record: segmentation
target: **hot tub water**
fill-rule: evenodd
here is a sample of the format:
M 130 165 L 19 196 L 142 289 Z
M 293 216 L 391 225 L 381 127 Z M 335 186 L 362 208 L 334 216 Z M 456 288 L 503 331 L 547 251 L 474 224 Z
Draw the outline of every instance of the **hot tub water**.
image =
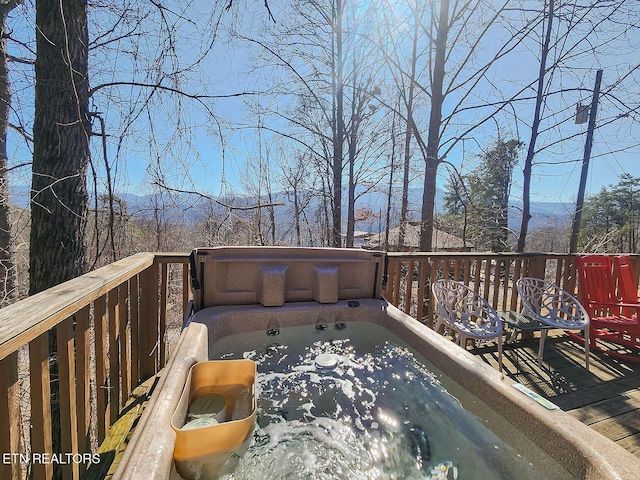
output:
M 270 478 L 313 479 L 512 479 L 571 478 L 561 467 L 546 460 L 534 464 L 495 434 L 488 426 L 493 420 L 481 419 L 467 409 L 443 387 L 441 374 L 399 339 L 375 324 L 346 322 L 341 329 L 314 329 L 314 325 L 282 328 L 277 337 L 266 335 L 265 331 L 225 337 L 212 345 L 212 359 L 249 358 L 257 362 L 258 421 L 253 437 L 247 448 L 231 456 L 217 473 L 223 479 L 261 479 Z

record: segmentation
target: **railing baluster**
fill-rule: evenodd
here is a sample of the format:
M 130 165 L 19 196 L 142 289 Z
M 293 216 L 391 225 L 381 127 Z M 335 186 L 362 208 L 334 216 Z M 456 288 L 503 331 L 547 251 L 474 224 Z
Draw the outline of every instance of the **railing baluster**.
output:
M 60 406 L 61 451 L 62 455 L 78 453 L 77 420 L 77 410 L 75 380 L 75 363 L 74 354 L 75 350 L 73 317 L 69 317 L 58 324 L 56 329 L 57 333 L 58 378 Z M 78 463 L 65 461 L 60 465 L 64 479 L 79 479 Z
M 489 299 L 490 286 L 492 282 L 493 273 L 492 264 L 493 263 L 491 258 L 485 258 L 484 280 L 483 291 L 482 295 L 485 299 Z
M 395 264 L 394 279 L 393 289 L 393 293 L 392 297 L 393 297 L 396 305 L 400 305 L 400 295 L 399 295 L 401 284 L 402 260 L 398 260 Z
M 473 290 L 479 293 L 479 289 L 482 275 L 482 267 L 483 261 L 481 257 L 475 257 L 474 260 L 474 285 Z
M 457 282 L 461 280 L 461 261 L 459 258 L 455 258 L 457 259 L 454 259 L 454 278 Z
M 159 320 L 159 350 L 160 366 L 164 366 L 166 362 L 166 348 L 167 350 L 166 339 L 167 309 L 168 285 L 168 263 L 162 263 L 161 267 L 160 315 Z
M 522 258 L 515 258 L 515 266 L 514 273 L 512 294 L 510 302 L 508 306 L 505 305 L 505 308 L 514 311 L 518 311 L 517 307 L 518 297 L 517 290 L 515 287 L 515 283 L 521 276 L 523 260 Z
M 513 292 L 513 285 L 511 281 L 511 258 L 504 258 L 504 279 L 502 293 L 502 300 L 498 306 L 502 310 L 506 309 L 509 302 L 509 292 Z
M 30 381 L 31 424 L 40 427 L 31 429 L 32 473 L 34 480 L 50 480 L 53 476 L 53 463 L 45 461 L 34 461 L 34 456 L 51 455 L 52 451 L 51 408 L 50 376 L 49 365 L 49 332 L 47 331 L 36 338 L 29 343 Z
M 464 258 L 464 271 L 463 276 L 464 274 L 463 280 L 464 284 L 468 286 L 470 284 L 471 266 L 471 259 L 466 258 L 465 260 Z
M 119 334 L 119 312 L 118 303 L 119 299 L 117 287 L 108 292 L 108 315 L 109 361 L 109 407 L 111 422 L 112 423 L 116 420 L 120 409 L 120 357 Z
M 450 274 L 450 259 L 447 258 L 442 260 L 442 274 L 443 278 L 448 279 Z
M 128 334 L 129 330 L 128 301 L 129 296 L 128 287 L 128 282 L 124 282 L 118 286 L 118 299 L 117 316 L 119 324 L 119 332 L 120 364 L 121 394 L 121 400 L 120 409 L 124 406 L 132 389 L 131 382 L 130 350 Z
M 104 295 L 94 301 L 94 330 L 95 346 L 96 378 L 96 400 L 97 410 L 96 414 L 97 422 L 98 443 L 102 443 L 108 432 L 111 424 L 110 417 L 109 400 L 108 377 L 108 353 L 107 344 L 108 340 L 107 333 L 106 302 L 106 296 Z
M 435 307 L 431 290 L 431 286 L 437 279 L 438 267 L 440 260 L 434 257 L 431 257 L 431 266 L 429 288 L 429 303 L 427 321 L 427 326 L 433 329 L 434 323 Z
M 409 260 L 407 266 L 407 276 L 405 294 L 405 305 L 404 312 L 408 314 L 411 312 L 412 300 L 413 273 L 414 273 L 415 264 L 414 260 Z
M 495 264 L 494 276 L 493 285 L 494 286 L 493 293 L 493 305 L 496 306 L 499 304 L 499 298 L 500 288 L 503 272 L 503 259 L 496 259 Z
M 90 381 L 90 311 L 89 304 L 80 310 L 76 315 L 76 377 L 77 433 L 79 453 L 91 452 L 90 422 L 91 424 Z M 79 463 L 79 472 L 81 476 L 87 466 L 83 463 Z
M 14 459 L 12 455 L 20 455 L 20 421 L 18 367 L 18 354 L 15 352 L 0 360 L 0 454 L 4 455 L 8 454 L 12 456 L 9 462 L 0 461 L 0 478 L 22 479 L 22 463 L 19 457 Z
M 159 370 L 159 351 L 161 346 L 160 343 L 161 339 L 159 337 L 159 316 L 158 311 L 159 307 L 158 296 L 158 279 L 159 271 L 158 264 L 154 263 L 149 269 L 150 273 L 150 281 L 151 295 L 149 295 L 150 307 L 150 316 L 147 322 L 147 326 L 149 334 L 150 347 L 152 347 L 150 359 L 151 375 L 155 375 Z
M 417 318 L 420 322 L 424 322 L 424 308 L 425 296 L 429 296 L 429 292 L 426 291 L 426 287 L 427 271 L 429 265 L 428 260 L 420 260 L 419 265 L 418 297 L 417 314 Z
M 131 371 L 132 387 L 140 382 L 140 359 L 139 355 L 140 351 L 140 338 L 139 311 L 140 297 L 138 275 L 136 275 L 129 279 L 129 293 L 130 297 L 129 301 L 130 323 L 131 366 Z

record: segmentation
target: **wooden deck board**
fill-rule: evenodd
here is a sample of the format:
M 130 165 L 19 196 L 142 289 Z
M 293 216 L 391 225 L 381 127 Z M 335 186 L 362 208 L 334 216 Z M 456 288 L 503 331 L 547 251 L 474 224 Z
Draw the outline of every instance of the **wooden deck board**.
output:
M 628 437 L 640 434 L 640 417 L 637 410 L 633 410 L 624 414 L 609 418 L 590 425 L 595 430 L 614 441 L 619 441 Z
M 638 434 L 631 436 L 627 437 L 617 442 L 620 446 L 626 449 L 635 455 L 640 457 L 640 435 Z
M 587 425 L 591 425 L 606 419 L 634 411 L 639 415 L 638 410 L 638 404 L 640 404 L 640 390 L 631 390 L 600 401 L 598 401 L 584 407 L 575 409 L 569 411 L 570 414 Z
M 537 361 L 538 337 L 505 345 L 503 362 L 505 373 L 552 401 L 563 410 L 634 454 L 640 458 L 640 363 L 625 362 L 597 352 L 590 352 L 590 370 L 584 368 L 584 347 L 559 331 L 551 331 L 545 347 L 542 365 Z M 486 362 L 497 368 L 497 358 L 494 345 L 490 343 L 483 347 L 470 350 Z

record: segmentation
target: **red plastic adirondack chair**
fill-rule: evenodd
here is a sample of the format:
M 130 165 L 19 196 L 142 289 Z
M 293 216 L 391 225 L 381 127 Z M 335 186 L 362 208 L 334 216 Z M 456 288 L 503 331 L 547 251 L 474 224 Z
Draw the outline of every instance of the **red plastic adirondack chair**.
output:
M 637 294 L 634 302 L 628 302 L 618 296 L 616 290 L 616 284 L 612 269 L 611 257 L 606 255 L 588 255 L 577 258 L 577 265 L 580 301 L 587 311 L 591 319 L 590 332 L 590 345 L 592 349 L 629 361 L 640 362 L 640 330 L 637 313 L 640 308 L 640 304 L 637 300 Z M 602 340 L 626 347 L 627 351 L 616 350 L 597 340 Z M 566 333 L 577 339 L 583 338 L 571 332 Z

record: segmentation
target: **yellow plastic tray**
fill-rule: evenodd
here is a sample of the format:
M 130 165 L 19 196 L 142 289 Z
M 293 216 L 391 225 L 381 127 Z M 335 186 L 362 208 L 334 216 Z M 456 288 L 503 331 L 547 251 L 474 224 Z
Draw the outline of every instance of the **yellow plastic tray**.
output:
M 201 362 L 194 365 L 190 369 L 184 389 L 171 421 L 171 426 L 177 435 L 174 450 L 174 461 L 179 462 L 194 460 L 213 453 L 231 450 L 241 445 L 252 432 L 256 417 L 255 379 L 256 375 L 256 364 L 250 360 L 225 360 Z M 228 398 L 230 391 L 239 386 L 247 387 L 250 395 L 250 404 L 248 416 L 234 420 L 233 406 L 227 400 L 227 416 L 228 420 L 217 424 L 195 429 L 183 429 L 189 406 L 196 398 L 211 393 L 219 393 Z

